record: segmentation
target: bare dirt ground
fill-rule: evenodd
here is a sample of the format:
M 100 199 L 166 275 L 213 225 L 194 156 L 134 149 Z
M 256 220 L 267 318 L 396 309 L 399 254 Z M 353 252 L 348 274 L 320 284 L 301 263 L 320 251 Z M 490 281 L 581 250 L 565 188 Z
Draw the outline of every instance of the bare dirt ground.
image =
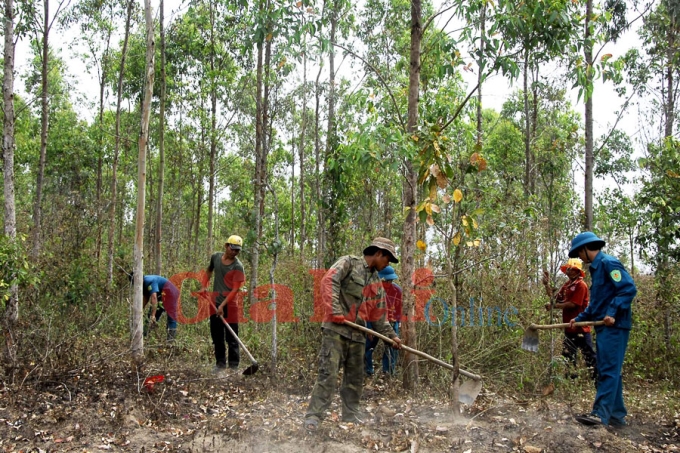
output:
M 563 398 L 556 392 L 528 399 L 495 393 L 485 388 L 473 406 L 465 408 L 462 421 L 454 422 L 449 403 L 431 397 L 405 396 L 397 380 L 376 377 L 366 381 L 363 406 L 368 415 L 366 424 L 359 426 L 340 422 L 337 397 L 329 416 L 314 434 L 301 428 L 309 391 L 308 385 L 286 385 L 263 369 L 252 377 L 232 372 L 219 377 L 211 375 L 209 369 L 177 366 L 173 369 L 147 370 L 147 375 L 163 374 L 165 381 L 145 388 L 144 379 L 118 365 L 117 369 L 99 364 L 35 384 L 9 386 L 0 390 L 0 449 L 7 452 L 107 451 L 182 452 L 225 451 L 254 452 L 363 452 L 367 451 L 452 452 L 643 452 L 678 451 L 680 444 L 679 416 L 674 411 L 679 402 L 664 393 L 639 386 L 626 396 L 630 412 L 630 426 L 620 429 L 583 427 L 573 420 L 572 415 L 588 411 L 593 394 L 585 394 L 582 399 Z

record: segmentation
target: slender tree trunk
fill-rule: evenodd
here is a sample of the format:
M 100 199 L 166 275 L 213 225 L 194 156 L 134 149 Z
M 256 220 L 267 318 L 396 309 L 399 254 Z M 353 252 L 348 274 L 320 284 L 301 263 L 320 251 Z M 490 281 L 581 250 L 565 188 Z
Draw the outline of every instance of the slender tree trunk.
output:
M 178 142 L 177 151 L 175 155 L 177 164 L 173 168 L 173 186 L 175 189 L 175 209 L 172 210 L 172 232 L 171 245 L 172 262 L 176 262 L 181 252 L 181 242 L 183 242 L 181 232 L 182 222 L 185 217 L 179 214 L 183 211 L 182 188 L 183 184 L 178 183 L 186 180 L 184 174 L 185 161 L 184 154 L 183 126 L 184 110 L 181 105 L 179 109 L 178 134 Z M 180 88 L 180 98 L 182 95 L 182 89 Z
M 530 143 L 530 126 L 529 103 L 529 89 L 528 85 L 529 71 L 529 50 L 528 46 L 525 46 L 523 81 L 523 93 L 524 115 L 525 125 L 524 136 L 525 160 L 524 197 L 528 198 L 531 193 L 531 175 L 532 159 Z
M 674 79 L 674 73 L 677 69 L 673 62 L 675 58 L 675 40 L 673 32 L 669 32 L 668 38 L 667 63 L 665 71 L 666 96 L 664 112 L 665 112 L 664 138 L 668 138 L 673 136 L 673 130 L 675 118 L 675 95 L 676 91 Z
M 265 44 L 263 92 L 262 114 L 263 134 L 262 151 L 261 168 L 260 168 L 262 184 L 260 188 L 261 192 L 260 203 L 260 218 L 264 217 L 265 207 L 266 191 L 268 183 L 268 175 L 267 171 L 268 165 L 268 155 L 270 151 L 273 126 L 270 121 L 272 120 L 270 113 L 270 101 L 269 101 L 271 89 L 271 62 L 272 40 L 267 40 Z M 260 237 L 262 234 L 262 223 L 260 222 L 260 228 L 258 232 Z M 267 8 L 269 8 L 269 2 L 267 2 Z M 270 25 L 267 29 L 272 29 Z
M 300 180 L 299 184 L 300 188 L 299 202 L 300 208 L 300 232 L 299 236 L 300 252 L 300 260 L 304 264 L 305 256 L 306 230 L 305 229 L 306 223 L 305 214 L 306 216 L 305 197 L 305 148 L 307 117 L 307 65 L 306 40 L 303 46 L 304 51 L 303 58 L 303 88 L 302 105 L 301 124 L 299 150 Z
M 204 151 L 210 147 L 206 143 L 206 131 L 205 122 L 201 120 L 200 142 L 197 167 L 196 171 L 197 177 L 195 177 L 196 184 L 195 189 L 196 196 L 195 217 L 192 221 L 194 227 L 193 238 L 193 249 L 190 255 L 196 257 L 200 256 L 199 251 L 200 223 L 203 200 L 204 187 L 205 163 L 207 156 L 203 155 Z M 201 110 L 206 112 L 205 101 L 203 96 L 201 98 Z
M 260 193 L 256 195 L 256 203 L 254 207 L 256 218 L 255 225 L 256 239 L 251 256 L 251 274 L 249 300 L 252 304 L 252 295 L 259 279 L 259 260 L 262 243 L 259 241 L 262 236 L 262 220 L 264 213 L 267 184 L 267 160 L 270 144 L 272 127 L 269 121 L 269 103 L 270 83 L 271 49 L 272 39 L 265 40 L 264 49 L 259 45 L 258 50 L 258 67 L 257 71 L 259 99 L 259 124 L 256 123 L 256 132 L 259 128 L 260 142 L 260 148 L 259 159 L 256 159 L 256 180 L 255 189 Z M 268 11 L 271 3 L 267 0 L 264 7 Z M 267 22 L 267 30 L 271 30 L 271 24 Z M 264 55 L 260 55 L 263 49 Z
M 484 54 L 484 44 L 486 37 L 485 31 L 486 19 L 486 0 L 482 0 L 482 7 L 480 15 L 480 55 L 478 63 L 478 92 L 477 115 L 477 142 L 481 147 L 482 141 L 482 97 L 483 72 Z
M 114 151 L 112 166 L 111 197 L 109 212 L 108 253 L 107 280 L 109 289 L 113 284 L 113 273 L 114 251 L 115 218 L 117 201 L 117 192 L 118 178 L 117 174 L 119 157 L 120 143 L 120 130 L 123 80 L 129 37 L 131 17 L 134 0 L 129 0 L 127 7 L 124 38 L 117 84 L 117 96 L 115 126 Z
M 216 132 L 217 98 L 215 72 L 215 48 L 214 25 L 214 9 L 212 1 L 209 2 L 210 12 L 210 61 L 209 61 L 211 73 L 210 79 L 211 113 L 210 144 L 209 177 L 208 212 L 207 243 L 207 255 L 209 256 L 213 250 L 213 235 L 214 213 L 216 171 L 217 151 L 217 130 Z
M 272 297 L 271 299 L 273 307 L 272 328 L 272 355 L 271 370 L 275 376 L 277 371 L 278 351 L 278 342 L 277 331 L 278 324 L 276 307 L 278 302 L 277 292 L 274 288 L 275 282 L 275 272 L 278 261 L 278 247 L 274 247 L 273 252 L 273 259 L 269 274 L 269 281 L 272 288 Z M 279 209 L 275 191 L 270 187 L 274 209 L 275 235 L 275 243 L 279 244 Z
M 530 190 L 532 194 L 536 194 L 536 181 L 537 177 L 536 162 L 536 155 L 531 147 L 531 143 L 535 142 L 537 136 L 538 114 L 538 105 L 539 99 L 538 86 L 540 66 L 536 65 L 537 66 L 532 68 L 532 107 L 531 124 L 530 145 L 531 166 L 530 179 Z
M 133 362 L 139 367 L 143 362 L 143 300 L 142 290 L 143 270 L 143 244 L 145 215 L 146 149 L 148 141 L 148 135 L 154 79 L 154 57 L 155 53 L 154 28 L 150 0 L 145 0 L 146 44 L 146 55 L 145 88 L 141 116 L 141 123 L 139 140 L 136 223 L 134 250 L 134 287 L 131 332 L 131 349 Z
M 207 252 L 209 256 L 213 250 L 213 238 L 215 201 L 216 181 L 217 153 L 217 132 L 216 128 L 217 120 L 217 100 L 216 87 L 213 85 L 211 96 L 211 119 L 210 142 L 209 177 L 208 210 Z
M 633 233 L 631 232 L 629 235 L 629 242 L 631 261 L 631 270 L 630 274 L 633 279 L 635 279 L 635 274 L 634 255 L 635 251 L 634 246 L 634 242 L 635 238 Z
M 335 261 L 340 247 L 339 240 L 340 225 L 339 218 L 340 213 L 336 205 L 338 197 L 340 171 L 336 168 L 329 171 L 325 170 L 326 180 L 324 211 L 324 223 L 320 228 L 327 228 L 326 240 L 329 244 L 328 251 L 324 255 L 326 260 L 324 264 L 327 268 Z M 328 115 L 326 139 L 326 148 L 324 158 L 324 169 L 328 168 L 327 163 L 330 158 L 336 158 L 337 146 L 335 111 L 335 47 L 340 1 L 334 0 L 330 16 L 330 20 L 329 71 Z
M 295 232 L 296 223 L 295 218 L 295 163 L 296 157 L 295 153 L 294 144 L 292 148 L 291 159 L 291 187 L 290 191 L 291 203 L 290 220 L 291 218 L 290 235 L 290 239 L 289 241 L 291 245 L 290 250 L 290 255 L 294 258 Z M 295 118 L 296 108 L 295 102 L 293 102 L 292 109 L 292 117 Z M 295 135 L 293 130 L 291 130 L 291 135 Z M 294 125 L 291 127 L 294 128 Z
M 257 271 L 259 264 L 259 249 L 258 244 L 262 221 L 260 208 L 262 200 L 262 189 L 264 185 L 263 176 L 261 172 L 261 168 L 263 156 L 264 139 L 263 110 L 263 62 L 264 54 L 263 43 L 259 42 L 257 46 L 256 90 L 256 130 L 255 153 L 255 175 L 253 215 L 253 227 L 255 235 L 256 243 L 251 245 L 251 275 L 248 299 L 252 304 L 252 295 L 257 284 Z
M 162 267 L 162 234 L 163 212 L 164 179 L 165 163 L 165 119 L 166 97 L 166 47 L 165 36 L 164 13 L 164 0 L 160 0 L 159 22 L 160 34 L 161 55 L 160 80 L 161 84 L 159 122 L 159 156 L 158 179 L 158 191 L 156 211 L 156 224 L 155 245 L 154 249 L 155 255 L 155 267 L 157 275 L 161 275 Z
M 147 174 L 146 184 L 148 209 L 145 207 L 145 225 L 152 225 L 152 228 L 145 228 L 145 233 L 146 237 L 144 241 L 145 244 L 149 244 L 151 246 L 145 248 L 144 259 L 150 261 L 155 254 L 151 248 L 155 245 L 155 241 L 154 237 L 155 231 L 153 224 L 155 217 L 154 211 L 156 206 L 155 197 L 155 186 L 153 168 L 153 162 L 151 150 L 147 139 L 147 147 L 146 160 L 147 158 L 146 168 L 150 170 Z
M 105 89 L 107 84 L 109 59 L 109 51 L 111 32 L 110 30 L 107 35 L 106 46 L 102 56 L 99 99 L 99 132 L 98 136 L 99 144 L 97 153 L 98 155 L 97 181 L 96 186 L 97 202 L 96 211 L 97 225 L 96 249 L 97 269 L 101 263 L 100 259 L 102 252 L 102 231 L 104 223 L 102 220 L 104 216 L 103 213 L 101 197 L 102 197 L 103 177 L 102 171 L 103 167 L 104 133 L 104 105 Z
M 401 268 L 404 279 L 404 313 L 407 318 L 403 325 L 403 338 L 406 345 L 417 349 L 415 322 L 415 301 L 413 293 L 414 287 L 411 277 L 415 270 L 414 254 L 415 250 L 416 232 L 417 170 L 413 162 L 409 161 L 406 164 L 406 176 L 403 186 L 403 209 L 408 209 L 406 219 L 403 226 L 403 232 L 401 254 Z M 418 110 L 420 73 L 421 67 L 420 58 L 422 34 L 422 12 L 420 0 L 411 0 L 411 35 L 409 80 L 408 95 L 408 108 L 407 131 L 410 137 L 418 132 Z M 417 360 L 415 355 L 405 352 L 405 366 L 403 378 L 403 387 L 407 390 L 414 390 L 417 384 L 419 373 Z
M 320 65 L 315 82 L 315 124 L 314 128 L 315 144 L 315 188 L 317 208 L 317 237 L 316 264 L 318 268 L 323 268 L 323 257 L 325 249 L 324 209 L 322 203 L 321 177 L 320 132 L 320 99 L 321 95 L 320 80 L 322 69 Z
M 14 100 L 14 60 L 15 56 L 14 33 L 14 7 L 13 0 L 4 0 L 4 48 L 3 61 L 4 65 L 3 84 L 3 157 L 4 207 L 4 234 L 14 242 L 16 239 L 16 217 L 14 171 L 15 123 Z M 5 304 L 5 311 L 3 316 L 5 348 L 5 372 L 8 377 L 13 378 L 16 361 L 16 353 L 15 330 L 19 315 L 18 285 L 14 284 L 9 287 Z
M 452 240 L 449 240 L 449 256 L 453 255 L 453 259 L 447 259 L 447 263 L 449 276 L 448 280 L 452 291 L 451 309 L 452 317 L 451 329 L 452 335 L 451 349 L 452 357 L 452 365 L 454 368 L 451 378 L 451 403 L 454 415 L 454 419 L 460 417 L 459 388 L 459 366 L 457 332 L 457 326 L 455 316 L 457 312 L 457 301 L 459 290 L 458 265 L 460 257 L 461 246 L 454 246 L 456 250 L 451 253 L 451 248 Z M 456 218 L 461 215 L 456 208 Z M 453 224 L 459 224 L 456 220 Z
M 118 228 L 117 237 L 117 243 L 123 243 L 125 206 L 126 206 L 127 184 L 122 184 L 119 186 L 120 194 L 118 206 L 117 219 L 116 223 Z M 122 158 L 121 160 L 123 163 L 128 162 L 127 156 L 132 152 L 132 142 L 127 138 L 132 136 L 132 132 L 129 125 L 123 135 L 126 139 L 122 141 Z M 129 166 L 123 165 L 122 170 L 122 174 L 130 174 L 131 170 L 127 171 Z M 128 114 L 130 111 L 128 105 Z
M 674 63 L 676 58 L 675 37 L 674 33 L 676 29 L 674 12 L 669 10 L 670 20 L 670 30 L 666 37 L 667 43 L 666 65 L 664 79 L 665 86 L 664 107 L 665 122 L 664 127 L 664 143 L 673 137 L 673 132 L 675 116 L 675 92 L 674 71 L 678 69 Z M 660 304 L 665 308 L 664 325 L 664 336 L 667 350 L 673 351 L 671 341 L 672 336 L 670 320 L 672 316 L 671 307 L 671 298 L 669 281 L 670 267 L 669 260 L 670 250 L 668 239 L 662 239 L 658 246 L 658 259 L 660 263 L 657 267 L 657 273 L 659 280 L 659 290 Z M 661 230 L 665 235 L 670 229 L 670 214 L 665 208 L 661 215 Z M 666 7 L 671 9 L 670 4 Z
M 195 257 L 199 256 L 199 248 L 200 226 L 200 221 L 203 199 L 202 197 L 203 193 L 203 188 L 202 181 L 199 177 L 200 184 L 196 191 L 197 197 L 196 196 L 195 219 L 191 220 L 194 227 L 193 238 L 193 249 L 190 255 Z M 201 169 L 202 165 L 198 167 Z
M 593 143 L 593 109 L 592 94 L 594 89 L 593 84 L 593 40 L 591 27 L 591 23 L 593 12 L 593 0 L 586 0 L 586 6 L 585 29 L 584 34 L 585 38 L 584 53 L 586 68 L 586 83 L 585 106 L 585 197 L 584 205 L 585 209 L 585 220 L 584 229 L 588 231 L 592 230 L 593 222 L 593 174 L 594 166 Z
M 39 165 L 36 186 L 36 195 L 34 203 L 33 245 L 32 256 L 36 260 L 41 250 L 41 229 L 42 207 L 42 196 L 44 184 L 44 177 L 46 161 L 46 153 L 49 123 L 48 94 L 48 65 L 49 51 L 48 47 L 49 25 L 49 0 L 43 0 L 44 16 L 42 43 L 41 82 L 41 133 Z

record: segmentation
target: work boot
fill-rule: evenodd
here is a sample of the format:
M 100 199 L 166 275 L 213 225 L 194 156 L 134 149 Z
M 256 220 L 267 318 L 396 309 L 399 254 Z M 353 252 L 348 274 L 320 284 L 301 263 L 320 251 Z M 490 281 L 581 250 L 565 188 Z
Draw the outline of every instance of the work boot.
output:
M 176 328 L 174 329 L 168 329 L 167 332 L 167 342 L 170 343 L 174 343 L 175 341 L 177 329 Z
M 226 365 L 221 364 L 217 364 L 212 370 L 211 373 L 219 376 L 224 374 L 226 370 Z

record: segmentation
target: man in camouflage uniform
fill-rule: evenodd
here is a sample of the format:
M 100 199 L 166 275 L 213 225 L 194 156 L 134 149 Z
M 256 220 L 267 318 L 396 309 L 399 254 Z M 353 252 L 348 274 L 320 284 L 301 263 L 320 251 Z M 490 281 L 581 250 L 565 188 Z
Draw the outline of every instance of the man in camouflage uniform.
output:
M 338 373 L 342 366 L 343 372 L 343 379 L 340 391 L 342 403 L 342 421 L 362 424 L 359 403 L 363 389 L 365 336 L 362 332 L 344 324 L 345 319 L 365 327 L 366 321 L 371 321 L 376 331 L 391 338 L 396 343 L 394 347 L 399 348 L 402 343 L 386 319 L 385 296 L 378 273 L 391 262 L 398 263 L 394 243 L 389 239 L 378 237 L 363 252 L 363 258 L 349 255 L 341 257 L 324 276 L 321 284 L 322 300 L 326 309 L 326 317 L 322 325 L 322 343 L 319 355 L 319 366 L 317 380 L 312 393 L 304 424 L 306 429 L 313 431 L 324 417 L 336 388 Z

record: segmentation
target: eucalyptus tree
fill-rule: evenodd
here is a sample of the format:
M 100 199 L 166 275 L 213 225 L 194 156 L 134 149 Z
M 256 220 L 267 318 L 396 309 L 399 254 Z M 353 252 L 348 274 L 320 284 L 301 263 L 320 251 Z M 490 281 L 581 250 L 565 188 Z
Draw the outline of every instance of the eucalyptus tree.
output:
M 26 91 L 36 98 L 40 99 L 39 108 L 36 113 L 40 120 L 40 130 L 35 132 L 40 144 L 36 162 L 32 162 L 31 168 L 36 179 L 32 192 L 34 196 L 33 203 L 32 256 L 34 260 L 38 258 L 44 239 L 48 238 L 49 230 L 46 223 L 54 220 L 45 218 L 43 204 L 49 182 L 46 177 L 46 166 L 49 154 L 51 159 L 58 155 L 52 143 L 48 143 L 47 138 L 48 131 L 59 128 L 51 124 L 60 111 L 72 109 L 69 98 L 69 86 L 65 76 L 67 71 L 65 62 L 51 49 L 45 52 L 44 44 L 34 40 L 31 47 L 33 55 L 28 70 L 24 76 Z
M 653 263 L 655 270 L 655 284 L 658 289 L 656 295 L 658 304 L 665 312 L 664 330 L 667 348 L 669 352 L 673 351 L 671 340 L 671 328 L 676 315 L 678 296 L 672 292 L 672 285 L 668 284 L 674 278 L 673 271 L 680 259 L 680 172 L 680 142 L 674 137 L 668 137 L 655 143 L 648 144 L 645 157 L 639 160 L 643 172 L 642 187 L 635 199 L 642 210 L 642 217 L 649 223 L 638 235 L 638 242 L 641 246 L 642 256 Z
M 3 140 L 4 234 L 8 239 L 10 246 L 14 246 L 17 238 L 14 173 L 15 132 L 14 87 L 15 36 L 14 29 L 14 0 L 4 0 L 3 33 L 4 38 L 3 67 Z M 4 347 L 6 370 L 10 371 L 8 375 L 12 374 L 16 360 L 15 328 L 18 320 L 19 312 L 18 286 L 16 282 L 11 282 L 5 300 L 5 310 L 3 314 L 4 334 Z
M 268 158 L 271 148 L 274 132 L 273 127 L 275 115 L 272 99 L 283 80 L 278 71 L 284 68 L 287 49 L 292 40 L 299 40 L 299 31 L 302 24 L 298 17 L 301 3 L 294 6 L 279 0 L 261 0 L 255 5 L 253 31 L 248 37 L 248 43 L 255 46 L 255 132 L 254 155 L 254 204 L 252 214 L 252 227 L 248 234 L 248 239 L 252 245 L 250 257 L 251 270 L 249 298 L 253 294 L 258 281 L 260 251 L 263 243 L 263 221 L 268 183 Z
M 645 156 L 638 161 L 643 172 L 642 187 L 636 198 L 649 224 L 639 235 L 638 242 L 642 247 L 642 256 L 651 260 L 654 265 L 658 304 L 666 310 L 665 333 L 667 347 L 671 347 L 670 335 L 672 308 L 678 301 L 671 291 L 672 269 L 680 257 L 680 231 L 678 224 L 680 176 L 677 170 L 680 163 L 680 146 L 675 135 L 677 128 L 677 91 L 680 78 L 680 8 L 675 1 L 662 0 L 645 20 L 640 33 L 643 43 L 644 54 L 630 52 L 630 79 L 636 82 L 637 89 L 653 100 L 647 119 L 654 132 L 646 133 Z
M 680 7 L 674 1 L 662 0 L 658 6 L 645 20 L 640 32 L 644 48 L 648 56 L 647 63 L 647 70 L 643 67 L 633 68 L 637 73 L 635 77 L 638 82 L 638 88 L 643 92 L 653 90 L 661 94 L 661 111 L 663 115 L 659 122 L 662 128 L 662 133 L 664 138 L 672 137 L 676 128 L 677 90 L 680 69 Z M 653 87 L 647 87 L 649 83 L 654 83 Z
M 206 49 L 208 53 L 207 57 L 209 89 L 210 95 L 210 154 L 209 175 L 207 245 L 208 252 L 212 252 L 215 190 L 215 177 L 217 161 L 218 142 L 223 141 L 221 132 L 227 125 L 217 125 L 218 105 L 218 99 L 223 102 L 228 94 L 230 86 L 236 79 L 237 71 L 232 58 L 229 54 L 229 49 L 235 44 L 237 37 L 233 33 L 229 33 L 232 28 L 229 24 L 229 16 L 231 12 L 227 9 L 231 2 L 221 5 L 217 2 L 208 1 L 206 7 L 207 20 L 206 27 L 207 35 L 204 39 L 207 45 Z M 222 10 L 217 8 L 221 6 Z
M 116 106 L 115 115 L 114 146 L 111 167 L 110 203 L 108 221 L 109 221 L 107 255 L 107 283 L 110 289 L 113 282 L 114 246 L 114 239 L 116 220 L 116 213 L 118 197 L 118 169 L 121 139 L 121 111 L 123 95 L 123 85 L 131 23 L 133 16 L 134 0 L 128 0 L 126 8 L 124 32 L 118 69 L 118 74 L 116 86 Z
M 149 122 L 151 113 L 151 99 L 153 95 L 155 47 L 154 34 L 154 24 L 150 0 L 145 0 L 146 49 L 145 86 L 141 112 L 141 121 L 138 145 L 137 199 L 134 250 L 134 276 L 133 301 L 131 325 L 131 346 L 132 360 L 136 366 L 140 367 L 143 361 L 143 338 L 142 334 L 143 324 L 142 320 L 143 316 L 142 283 L 144 271 L 143 266 L 143 249 L 146 174 L 146 149 L 148 141 Z
M 88 125 L 78 117 L 70 100 L 70 87 L 67 77 L 67 64 L 50 50 L 48 58 L 49 106 L 47 113 L 50 137 L 45 150 L 46 164 L 42 177 L 43 199 L 43 220 L 40 228 L 44 251 L 57 254 L 66 266 L 80 258 L 85 243 L 84 238 L 96 229 L 98 207 L 93 192 L 96 179 L 96 158 L 92 161 L 100 136 L 98 124 Z M 42 50 L 37 44 L 33 49 L 36 53 L 25 76 L 26 90 L 39 98 L 42 91 Z M 21 151 L 30 151 L 27 157 L 32 176 L 40 173 L 40 143 L 35 153 L 30 146 Z M 42 120 L 34 132 L 38 144 L 42 139 L 41 133 L 43 109 L 40 105 L 34 114 Z M 33 195 L 37 189 L 34 183 L 29 190 Z M 52 240 L 56 235 L 60 235 L 61 241 Z M 64 250 L 59 248 L 67 244 Z
M 308 96 L 310 87 L 307 80 L 308 73 L 307 68 L 309 48 L 308 39 L 310 33 L 304 33 L 300 45 L 300 52 L 302 60 L 302 75 L 301 98 L 302 110 L 300 116 L 300 128 L 298 148 L 300 169 L 299 182 L 299 197 L 298 201 L 300 214 L 300 225 L 299 242 L 300 258 L 301 262 L 305 262 L 305 251 L 307 239 L 306 198 L 305 194 L 306 190 L 306 165 L 307 127 L 311 119 L 308 113 Z M 300 18 L 302 22 L 302 27 L 305 28 L 309 26 L 310 20 L 304 12 Z M 313 12 L 313 8 L 308 6 L 307 13 Z M 293 159 L 293 168 L 294 166 L 294 157 Z
M 593 127 L 593 97 L 594 83 L 599 77 L 604 81 L 620 82 L 624 59 L 612 59 L 612 53 L 603 53 L 607 44 L 616 42 L 620 37 L 633 23 L 646 15 L 654 2 L 633 2 L 636 16 L 629 20 L 627 19 L 629 3 L 622 0 L 608 0 L 598 5 L 591 0 L 585 0 L 585 14 L 580 17 L 583 22 L 583 33 L 575 37 L 567 53 L 570 79 L 574 81 L 574 87 L 578 87 L 579 96 L 584 102 L 584 119 L 585 141 L 584 158 L 585 164 L 584 211 L 583 228 L 587 230 L 593 229 L 593 189 L 595 158 Z M 624 104 L 619 114 L 619 118 L 623 111 L 629 105 L 630 97 Z M 621 87 L 616 87 L 621 95 L 624 91 Z
M 109 84 L 114 85 L 111 74 L 115 69 L 114 57 L 116 53 L 112 47 L 112 40 L 116 40 L 116 32 L 120 23 L 129 13 L 128 1 L 122 0 L 108 0 L 104 1 L 80 0 L 68 10 L 62 21 L 65 26 L 76 26 L 80 30 L 74 42 L 78 46 L 85 46 L 88 52 L 81 55 L 89 71 L 95 69 L 99 86 L 98 113 L 99 131 L 97 155 L 97 188 L 96 197 L 98 209 L 96 214 L 98 221 L 96 242 L 97 246 L 96 255 L 99 259 L 102 240 L 102 229 L 105 223 L 100 220 L 107 216 L 100 207 L 105 184 L 103 177 L 103 164 L 108 157 L 104 154 L 108 148 L 105 144 L 106 131 L 104 130 L 103 119 L 107 94 L 106 89 Z M 111 237 L 108 238 L 107 268 L 111 269 Z M 111 272 L 109 271 L 109 281 L 111 281 Z M 125 29 L 129 28 L 126 22 Z M 113 160 L 118 160 L 114 155 Z
M 551 61 L 563 52 L 572 40 L 578 26 L 576 10 L 573 2 L 569 0 L 555 0 L 547 2 L 536 0 L 525 2 L 502 2 L 502 14 L 497 15 L 506 44 L 511 52 L 516 52 L 521 59 L 523 68 L 523 90 L 524 144 L 525 160 L 524 193 L 526 199 L 535 192 L 536 176 L 535 152 L 532 145 L 536 132 L 539 75 L 541 66 Z M 530 77 L 532 79 L 531 88 L 529 83 Z
M 343 210 L 338 204 L 342 196 L 341 171 L 341 167 L 336 164 L 340 157 L 338 152 L 339 144 L 336 113 L 338 97 L 336 82 L 336 68 L 335 55 L 338 42 L 338 36 L 343 18 L 347 14 L 349 3 L 345 0 L 329 0 L 324 7 L 328 15 L 329 29 L 329 46 L 328 51 L 329 73 L 327 103 L 327 117 L 326 140 L 324 158 L 324 190 L 323 207 L 324 213 L 323 218 L 326 224 L 318 226 L 327 232 L 324 241 L 325 266 L 329 266 L 334 262 L 341 247 L 341 230 Z
M 48 106 L 49 102 L 48 82 L 49 34 L 62 9 L 68 6 L 70 0 L 61 0 L 57 2 L 57 7 L 53 17 L 50 17 L 49 6 L 49 0 L 43 0 L 42 18 L 32 2 L 22 2 L 21 7 L 28 10 L 27 16 L 30 22 L 29 27 L 32 31 L 36 40 L 40 37 L 41 41 L 41 90 L 40 94 L 41 104 L 41 141 L 39 165 L 36 184 L 36 194 L 33 213 L 33 245 L 32 254 L 35 259 L 40 252 L 41 244 L 42 198 L 43 194 L 47 147 L 49 118 Z
M 519 181 L 526 181 L 509 171 L 516 168 L 512 163 L 516 162 L 509 149 L 498 149 L 506 145 L 512 135 L 499 136 L 498 132 L 512 133 L 504 128 L 494 133 L 491 147 L 485 150 L 495 170 L 489 174 L 502 174 L 506 180 L 498 183 L 506 186 L 502 204 L 507 207 L 508 217 L 519 221 L 512 211 L 528 213 L 521 221 L 522 228 L 532 240 L 526 240 L 528 247 L 517 247 L 523 251 L 520 260 L 525 260 L 531 272 L 538 265 L 542 264 L 544 268 L 556 271 L 559 261 L 558 251 L 564 234 L 572 229 L 572 207 L 575 201 L 573 187 L 572 164 L 577 158 L 579 118 L 566 98 L 566 90 L 544 83 L 536 82 L 533 89 L 532 136 L 532 149 L 534 172 L 533 194 L 530 200 L 516 198 Z M 524 146 L 526 142 L 525 128 L 526 100 L 523 92 L 516 92 L 505 103 L 501 112 L 502 121 L 512 123 L 517 130 L 522 130 Z M 500 159 L 501 155 L 508 158 L 507 165 Z M 542 259 L 544 263 L 537 263 L 536 258 Z M 514 188 L 509 187 L 514 180 Z
M 159 152 L 158 175 L 158 191 L 156 207 L 154 256 L 156 274 L 161 276 L 162 266 L 162 234 L 164 183 L 165 161 L 165 132 L 166 110 L 167 90 L 166 67 L 166 34 L 164 17 L 165 11 L 165 5 L 164 0 L 161 0 L 159 6 L 160 51 L 160 100 L 159 123 Z
M 199 146 L 187 147 L 183 145 L 180 157 L 184 164 L 178 171 L 188 176 L 182 181 L 191 183 L 197 189 L 192 192 L 194 198 L 190 228 L 195 242 L 199 239 L 203 202 L 208 201 L 205 246 L 212 251 L 214 237 L 215 203 L 218 191 L 217 182 L 220 157 L 226 148 L 226 138 L 229 131 L 240 119 L 235 104 L 240 101 L 244 87 L 238 62 L 242 48 L 236 44 L 243 40 L 246 27 L 246 9 L 237 3 L 211 0 L 192 4 L 184 15 L 178 18 L 168 29 L 167 55 L 167 70 L 171 73 L 168 78 L 168 102 L 183 123 L 185 143 L 194 142 Z M 188 165 L 200 167 L 198 171 L 189 172 Z M 204 194 L 203 181 L 207 183 L 208 193 Z M 182 102 L 176 102 L 181 96 Z

